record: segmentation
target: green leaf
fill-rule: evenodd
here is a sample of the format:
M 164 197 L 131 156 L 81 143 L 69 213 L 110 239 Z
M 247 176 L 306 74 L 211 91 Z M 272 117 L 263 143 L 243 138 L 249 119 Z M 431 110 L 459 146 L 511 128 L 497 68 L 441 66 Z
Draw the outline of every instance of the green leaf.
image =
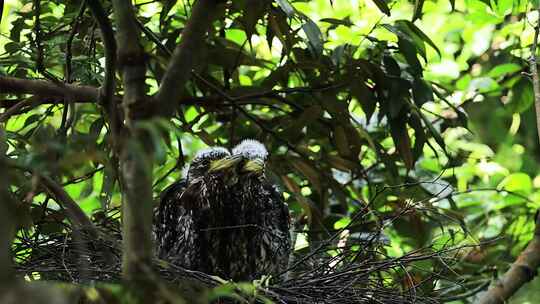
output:
M 373 0 L 373 1 L 376 5 L 381 11 L 382 12 L 388 16 L 392 15 L 391 14 L 390 10 L 386 2 L 386 0 Z
M 522 76 L 516 84 L 511 88 L 509 96 L 510 101 L 507 106 L 510 111 L 514 113 L 521 113 L 529 109 L 529 108 L 534 102 L 534 95 L 532 82 L 526 77 Z
M 410 115 L 408 123 L 414 131 L 414 139 L 415 137 L 414 145 L 412 150 L 413 158 L 415 161 L 419 159 L 423 152 L 423 147 L 427 141 L 427 137 L 420 119 L 417 115 Z
M 420 78 L 415 78 L 412 85 L 414 102 L 419 107 L 421 107 L 424 103 L 428 102 L 433 101 L 433 91 L 431 86 L 424 80 Z
M 160 13 L 159 18 L 160 24 L 164 24 L 165 20 L 168 15 L 169 11 L 173 8 L 177 1 L 175 0 L 165 0 L 161 1 L 162 5 L 162 9 Z
M 104 125 L 104 119 L 101 117 L 97 119 L 90 125 L 89 132 L 90 133 L 88 133 L 94 141 L 98 139 L 99 136 Z
M 414 13 L 412 19 L 413 23 L 416 19 L 419 19 L 421 15 L 423 6 L 424 4 L 424 0 L 415 0 Z
M 334 229 L 341 229 L 347 227 L 351 222 L 351 218 L 349 217 L 343 217 L 334 223 Z
M 319 20 L 320 22 L 324 22 L 329 23 L 333 25 L 343 25 L 348 27 L 353 26 L 353 23 L 351 21 L 349 17 L 347 17 L 342 19 L 330 18 L 324 18 Z
M 94 191 L 93 182 L 89 181 L 91 182 L 88 182 L 84 183 L 84 185 L 79 195 L 78 199 L 81 200 L 90 196 L 93 192 Z
M 295 13 L 295 10 L 293 6 L 286 0 L 276 0 L 279 6 L 288 17 L 293 17 Z
M 521 70 L 523 68 L 519 65 L 514 63 L 505 63 L 507 64 L 503 64 L 497 65 L 493 68 L 487 73 L 487 76 L 492 78 L 496 78 L 509 74 L 515 73 Z
M 13 42 L 9 42 L 4 45 L 5 52 L 6 51 L 8 53 L 15 53 L 19 51 L 20 50 L 20 46 L 19 43 Z
M 313 53 L 318 57 L 322 54 L 323 48 L 323 37 L 321 32 L 319 28 L 316 23 L 306 16 L 303 16 L 304 23 L 302 24 L 302 28 L 306 35 L 308 39 L 308 44 Z
M 531 192 L 532 188 L 532 181 L 530 177 L 525 173 L 514 173 L 509 175 L 500 182 L 497 188 L 505 190 L 514 192 L 518 192 L 527 194 Z
M 26 118 L 26 119 L 22 128 L 23 129 L 32 124 L 35 122 L 39 121 L 42 117 L 42 115 L 38 114 L 34 114 Z
M 414 161 L 412 152 L 411 147 L 411 142 L 410 138 L 408 134 L 407 125 L 401 120 L 390 120 L 390 132 L 395 144 L 396 148 L 399 153 L 401 158 L 404 162 L 407 169 L 410 170 L 414 167 Z
M 401 69 L 400 69 L 399 65 L 395 59 L 390 56 L 386 55 L 383 58 L 383 63 L 385 68 L 388 73 L 389 74 L 393 76 L 399 77 L 401 73 Z
M 351 93 L 357 100 L 360 104 L 366 116 L 366 120 L 369 121 L 375 110 L 376 106 L 376 101 L 375 97 L 370 89 L 368 88 L 363 79 L 358 79 L 357 83 L 351 87 Z
M 424 124 L 429 130 L 431 134 L 439 146 L 446 152 L 446 145 L 444 141 L 444 140 L 440 134 L 429 120 L 418 108 L 415 112 L 415 114 L 419 115 Z
M 409 70 L 413 73 L 415 77 L 422 77 L 422 66 L 418 58 L 417 53 L 418 55 L 417 49 L 414 44 L 409 41 L 411 40 L 399 38 L 398 44 L 400 51 L 404 56 L 406 60 L 409 65 Z
M 403 24 L 407 26 L 412 32 L 429 45 L 436 51 L 440 58 L 441 53 L 440 51 L 436 45 L 430 38 L 411 22 L 407 20 L 399 20 L 395 22 L 397 23 L 395 24 Z

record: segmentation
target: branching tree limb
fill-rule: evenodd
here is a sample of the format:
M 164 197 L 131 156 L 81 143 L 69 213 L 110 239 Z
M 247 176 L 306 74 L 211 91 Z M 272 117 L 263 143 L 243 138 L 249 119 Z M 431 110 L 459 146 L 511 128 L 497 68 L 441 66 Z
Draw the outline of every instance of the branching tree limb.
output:
M 495 304 L 504 303 L 526 283 L 530 281 L 535 277 L 540 266 L 540 211 L 536 211 L 535 222 L 536 226 L 534 232 L 533 238 L 522 253 L 518 257 L 507 272 L 499 279 L 497 283 L 493 285 L 483 295 L 478 303 L 483 304 Z M 535 29 L 534 39 L 531 50 L 530 68 L 533 80 L 534 97 L 536 113 L 537 129 L 540 142 L 540 81 L 538 73 L 536 55 L 539 33 L 540 35 L 540 19 Z M 540 17 L 540 9 L 537 10 Z
M 173 115 L 178 102 L 186 83 L 190 77 L 191 72 L 197 61 L 200 50 L 203 48 L 206 34 L 212 23 L 218 15 L 221 1 L 215 0 L 198 0 L 193 6 L 191 16 L 183 30 L 181 40 L 175 49 L 166 72 L 163 78 L 158 92 L 156 97 L 159 104 L 158 108 L 161 115 L 168 116 Z

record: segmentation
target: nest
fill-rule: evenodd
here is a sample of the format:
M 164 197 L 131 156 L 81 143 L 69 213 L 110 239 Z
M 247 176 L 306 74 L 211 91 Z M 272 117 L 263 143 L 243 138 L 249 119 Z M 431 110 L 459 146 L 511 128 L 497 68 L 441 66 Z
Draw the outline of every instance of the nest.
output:
M 280 303 L 438 303 L 443 302 L 441 292 L 456 285 L 442 279 L 455 259 L 457 248 L 448 248 L 436 251 L 430 248 L 410 252 L 400 257 L 387 257 L 383 246 L 387 241 L 382 237 L 381 231 L 365 236 L 349 236 L 347 242 L 341 237 L 346 230 L 342 229 L 328 239 L 321 241 L 313 248 L 309 248 L 302 253 L 296 252 L 285 278 L 278 280 L 272 279 L 255 283 L 258 296 Z M 94 214 L 92 219 L 98 229 L 99 233 L 97 237 L 86 232 L 73 230 L 61 211 L 44 207 L 39 207 L 41 215 L 30 229 L 21 229 L 13 245 L 16 272 L 27 280 L 51 280 L 69 282 L 80 284 L 93 284 L 99 282 L 119 282 L 121 278 L 121 246 L 120 213 L 117 208 L 107 212 L 101 211 Z M 165 280 L 174 283 L 190 279 L 210 288 L 221 285 L 223 281 L 213 276 L 156 260 L 154 264 L 155 271 Z M 419 277 L 409 271 L 420 261 L 431 261 L 443 266 L 441 271 L 429 270 L 430 274 Z M 438 294 L 433 293 L 433 286 L 437 286 Z M 355 221 L 361 221 L 361 216 Z

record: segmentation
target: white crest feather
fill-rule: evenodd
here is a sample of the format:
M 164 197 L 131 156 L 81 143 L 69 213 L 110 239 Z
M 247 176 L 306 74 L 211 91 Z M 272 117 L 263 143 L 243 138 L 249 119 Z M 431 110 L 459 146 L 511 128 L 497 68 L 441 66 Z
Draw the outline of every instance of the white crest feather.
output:
M 231 154 L 230 153 L 226 148 L 217 146 L 215 147 L 211 147 L 203 149 L 198 151 L 193 159 L 194 160 L 196 160 L 206 158 L 212 158 L 223 155 L 229 156 Z
M 257 158 L 266 159 L 268 156 L 268 152 L 264 145 L 260 142 L 256 140 L 250 139 L 246 139 L 242 141 L 242 142 L 232 149 L 232 155 L 241 155 L 247 158 L 252 159 Z

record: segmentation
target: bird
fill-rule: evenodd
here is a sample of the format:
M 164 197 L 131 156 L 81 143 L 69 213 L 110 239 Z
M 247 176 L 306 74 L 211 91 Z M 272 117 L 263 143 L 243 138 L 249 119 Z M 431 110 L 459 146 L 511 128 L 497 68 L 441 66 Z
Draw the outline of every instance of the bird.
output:
M 250 281 L 263 277 L 280 278 L 286 273 L 291 247 L 289 210 L 278 187 L 270 181 L 266 173 L 266 167 L 268 152 L 261 142 L 247 138 L 232 149 L 232 153 L 224 147 L 212 147 L 199 151 L 189 165 L 185 178 L 174 183 L 162 192 L 159 205 L 154 216 L 154 235 L 156 243 L 156 254 L 158 258 L 182 267 L 237 281 Z

